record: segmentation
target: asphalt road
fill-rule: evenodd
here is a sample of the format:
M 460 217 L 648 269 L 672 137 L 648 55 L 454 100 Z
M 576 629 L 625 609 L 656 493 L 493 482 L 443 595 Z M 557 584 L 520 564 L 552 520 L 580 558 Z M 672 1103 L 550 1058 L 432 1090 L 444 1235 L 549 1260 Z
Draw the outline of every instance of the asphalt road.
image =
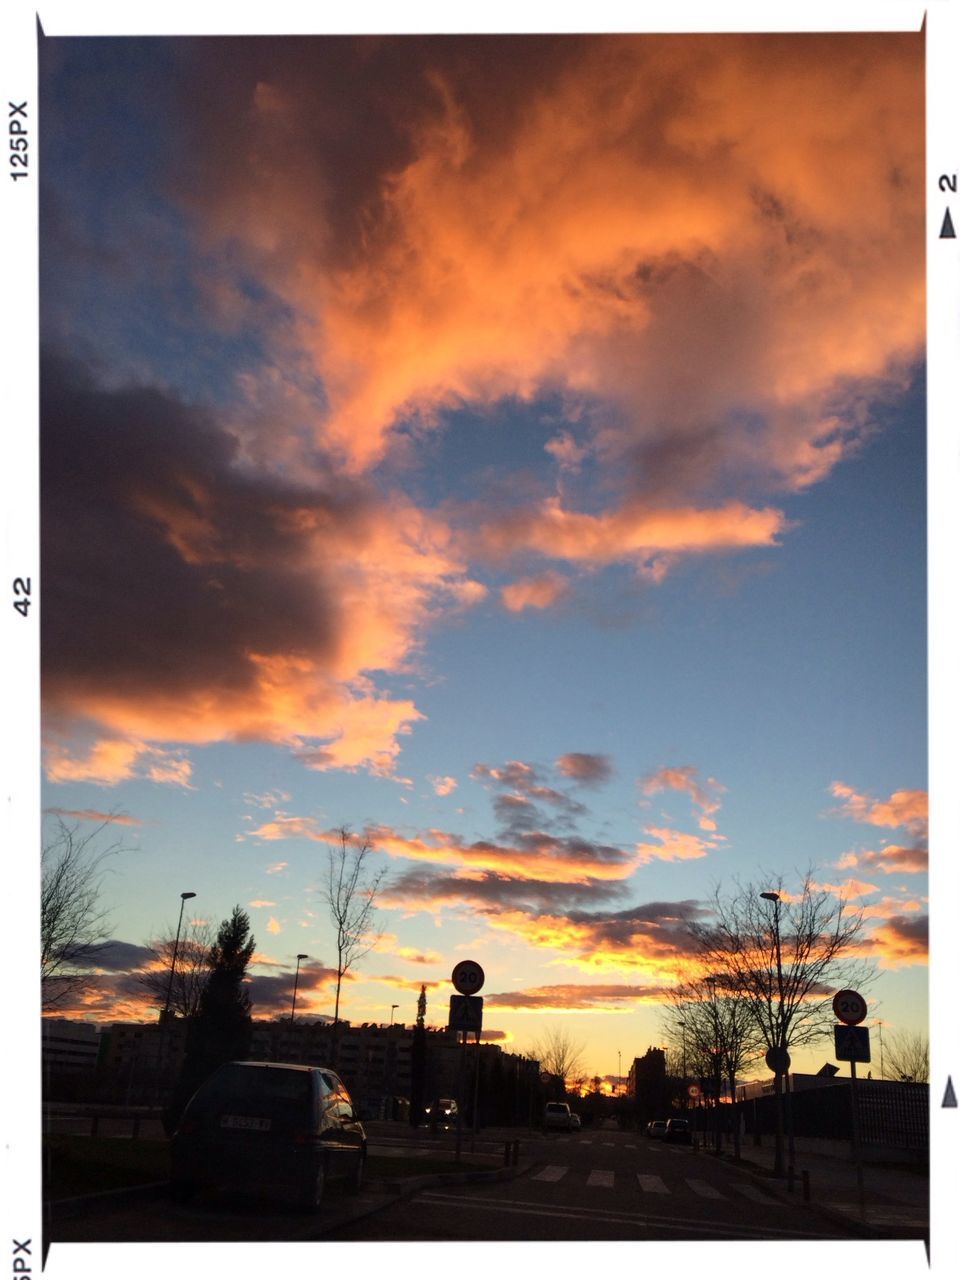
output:
M 470 1240 L 775 1240 L 839 1238 L 838 1230 L 800 1202 L 786 1207 L 730 1165 L 682 1145 L 670 1145 L 633 1133 L 603 1130 L 545 1136 L 524 1142 L 524 1159 L 536 1161 L 529 1172 L 510 1182 L 426 1189 L 361 1223 L 324 1233 L 327 1238 L 340 1240 L 417 1241 Z
M 53 1241 L 298 1241 L 323 1239 L 368 1241 L 525 1240 L 776 1240 L 842 1238 L 841 1232 L 798 1201 L 785 1206 L 735 1168 L 684 1146 L 666 1144 L 637 1134 L 604 1129 L 524 1138 L 522 1160 L 529 1170 L 509 1181 L 426 1188 L 398 1199 L 396 1194 L 370 1187 L 357 1197 L 332 1184 L 320 1213 L 314 1217 L 277 1204 L 207 1193 L 188 1205 L 176 1205 L 165 1194 L 128 1204 L 103 1204 L 81 1214 L 55 1217 L 49 1228 Z

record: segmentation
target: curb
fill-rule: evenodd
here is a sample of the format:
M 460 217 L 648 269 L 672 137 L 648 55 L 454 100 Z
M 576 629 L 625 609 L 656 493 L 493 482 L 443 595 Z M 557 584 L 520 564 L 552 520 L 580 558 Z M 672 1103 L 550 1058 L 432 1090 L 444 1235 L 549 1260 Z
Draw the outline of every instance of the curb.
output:
M 88 1193 L 78 1196 L 44 1201 L 44 1212 L 55 1212 L 60 1215 L 69 1214 L 80 1211 L 86 1207 L 100 1203 L 111 1203 L 122 1204 L 127 1201 L 134 1202 L 141 1199 L 147 1199 L 165 1190 L 169 1185 L 169 1180 L 117 1188 L 105 1191 Z

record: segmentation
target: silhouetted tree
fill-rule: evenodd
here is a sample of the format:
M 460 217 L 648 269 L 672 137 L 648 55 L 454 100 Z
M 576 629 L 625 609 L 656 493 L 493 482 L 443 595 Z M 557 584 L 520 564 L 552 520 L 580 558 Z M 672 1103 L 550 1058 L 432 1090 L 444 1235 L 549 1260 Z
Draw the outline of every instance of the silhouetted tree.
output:
M 799 891 L 786 891 L 782 875 L 766 876 L 763 885 L 735 883 L 735 892 L 726 896 L 718 886 L 712 899 L 713 921 L 688 926 L 699 950 L 700 973 L 716 975 L 728 995 L 744 1002 L 766 1049 L 785 1052 L 791 1047 L 807 1044 L 827 1033 L 833 1024 L 832 997 L 838 986 L 862 987 L 869 981 L 871 969 L 853 956 L 863 927 L 863 910 L 850 909 L 844 899 L 816 886 L 811 869 L 804 875 Z M 776 1071 L 777 1117 L 775 1168 L 778 1174 L 783 1171 L 783 1135 L 781 1106 L 782 1075 Z
M 212 929 L 208 922 L 200 921 L 191 924 L 176 949 L 176 962 L 171 985 L 171 965 L 174 959 L 176 934 L 172 928 L 165 937 L 153 943 L 151 950 L 156 966 L 137 974 L 137 980 L 147 993 L 151 1003 L 160 1008 L 165 1006 L 168 988 L 170 992 L 170 1010 L 176 1016 L 189 1018 L 197 1015 L 203 993 L 212 970 L 212 949 L 214 941 Z
M 896 1080 L 920 1083 L 929 1083 L 929 1038 L 919 1033 L 901 1033 L 889 1039 L 885 1057 L 884 1071 L 885 1075 Z
M 367 875 L 369 855 L 374 851 L 368 842 L 352 835 L 348 827 L 338 829 L 338 845 L 328 848 L 327 878 L 319 893 L 328 908 L 335 931 L 337 958 L 337 969 L 334 1023 L 338 1023 L 342 979 L 356 961 L 375 947 L 380 937 L 380 932 L 373 932 L 375 898 L 385 873 L 381 871 Z
M 168 1123 L 175 1124 L 194 1091 L 222 1063 L 246 1056 L 249 1050 L 252 1028 L 250 997 L 244 986 L 246 972 L 255 948 L 255 939 L 250 933 L 250 920 L 238 904 L 229 917 L 222 922 L 209 954 L 210 972 L 200 999 L 197 1015 L 190 1021 L 184 1063 L 174 1092 Z
M 571 1084 L 582 1079 L 582 1058 L 586 1047 L 584 1043 L 574 1041 L 570 1034 L 559 1027 L 555 1026 L 546 1030 L 541 1038 L 537 1040 L 529 1052 L 529 1056 L 539 1061 L 542 1070 L 558 1078 L 566 1089 L 568 1080 Z
M 104 861 L 125 848 L 120 840 L 98 850 L 95 841 L 109 824 L 106 820 L 85 836 L 79 835 L 79 825 L 68 825 L 57 815 L 55 834 L 41 850 L 41 908 L 40 931 L 42 1006 L 44 1010 L 55 1009 L 80 993 L 90 981 L 88 970 L 108 937 L 106 911 L 99 906 Z

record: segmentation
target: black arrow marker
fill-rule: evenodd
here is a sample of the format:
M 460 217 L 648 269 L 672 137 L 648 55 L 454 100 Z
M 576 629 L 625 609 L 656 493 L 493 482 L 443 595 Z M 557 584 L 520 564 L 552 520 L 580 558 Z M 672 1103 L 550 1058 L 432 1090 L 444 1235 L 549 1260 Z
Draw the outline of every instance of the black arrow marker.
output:
M 956 1094 L 952 1083 L 952 1079 L 949 1075 L 942 1105 L 942 1106 L 956 1108 L 958 1105 Z
M 939 238 L 956 238 L 956 234 L 952 220 L 949 208 L 945 212 L 944 219 L 942 225 Z

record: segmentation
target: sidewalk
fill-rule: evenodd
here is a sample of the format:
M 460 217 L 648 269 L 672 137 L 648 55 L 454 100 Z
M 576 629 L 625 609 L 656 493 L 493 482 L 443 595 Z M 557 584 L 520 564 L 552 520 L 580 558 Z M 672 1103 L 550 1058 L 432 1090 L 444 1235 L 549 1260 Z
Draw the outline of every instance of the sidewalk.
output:
M 899 1239 L 929 1238 L 929 1176 L 927 1170 L 904 1163 L 864 1161 L 862 1168 L 863 1213 L 861 1209 L 857 1170 L 848 1142 L 796 1138 L 793 1190 L 788 1190 L 788 1178 L 773 1178 L 775 1154 L 773 1139 L 766 1139 L 763 1146 L 756 1148 L 749 1137 L 742 1143 L 740 1168 L 752 1173 L 765 1189 L 788 1203 L 802 1203 L 804 1195 L 803 1171 L 807 1172 L 810 1203 L 840 1225 L 848 1226 L 852 1234 Z M 723 1147 L 722 1158 L 733 1162 L 732 1143 Z

